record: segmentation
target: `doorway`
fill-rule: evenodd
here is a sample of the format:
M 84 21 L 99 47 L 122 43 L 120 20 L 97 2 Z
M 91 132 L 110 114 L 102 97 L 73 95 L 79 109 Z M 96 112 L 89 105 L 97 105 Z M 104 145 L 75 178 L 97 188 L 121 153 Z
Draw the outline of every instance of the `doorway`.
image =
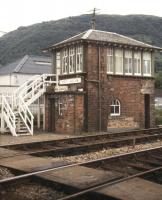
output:
M 144 105 L 145 119 L 145 127 L 146 129 L 150 128 L 150 95 L 149 94 L 145 94 L 144 99 Z

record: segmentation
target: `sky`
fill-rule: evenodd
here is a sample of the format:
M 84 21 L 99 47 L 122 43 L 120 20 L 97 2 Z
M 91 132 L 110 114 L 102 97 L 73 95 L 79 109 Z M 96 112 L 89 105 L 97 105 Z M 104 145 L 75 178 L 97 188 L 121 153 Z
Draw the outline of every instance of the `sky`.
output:
M 71 16 L 75 16 L 83 14 L 90 14 L 91 9 L 96 8 L 100 9 L 99 14 L 119 14 L 123 15 L 134 14 L 141 14 L 154 15 L 162 17 L 162 0 L 121 0 L 0 0 L 0 31 L 9 32 L 16 29 L 21 26 L 26 26 L 45 21 L 56 20 L 67 17 Z

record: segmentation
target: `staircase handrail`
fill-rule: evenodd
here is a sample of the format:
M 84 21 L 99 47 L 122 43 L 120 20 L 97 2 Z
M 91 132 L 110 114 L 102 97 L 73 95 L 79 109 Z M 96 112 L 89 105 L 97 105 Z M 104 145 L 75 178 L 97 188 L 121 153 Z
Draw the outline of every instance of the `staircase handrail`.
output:
M 33 123 L 34 117 L 29 108 L 26 104 L 21 96 L 19 96 L 19 114 L 21 117 L 21 118 L 25 124 L 27 128 L 31 135 L 33 135 Z
M 8 127 L 13 135 L 16 136 L 17 136 L 16 132 L 16 128 L 15 119 L 16 119 L 15 115 L 10 106 L 5 96 L 3 94 L 2 96 L 2 109 L 1 107 L 2 111 L 2 116 L 3 118 L 3 114 L 6 119 L 8 123 L 8 125 L 7 123 Z
M 14 93 L 17 94 L 18 94 L 20 90 L 24 89 L 24 86 L 25 88 L 28 84 L 29 83 L 33 80 L 37 78 L 35 77 L 39 77 L 41 75 L 35 75 L 33 76 L 26 81 L 19 87 L 18 87 Z
M 41 86 L 43 86 L 43 83 L 41 82 L 38 83 L 40 84 L 35 85 L 30 92 L 24 94 L 23 98 L 25 99 L 26 98 L 30 95 L 34 95 L 36 90 L 38 90 L 38 88 L 40 92 L 40 89 L 43 89 L 45 88 Z M 41 87 L 42 87 L 42 88 L 41 88 Z
M 26 88 L 30 82 L 34 80 L 35 79 L 41 75 L 34 75 L 34 76 L 30 78 L 26 81 L 18 88 L 17 87 L 16 91 L 14 91 L 13 95 L 14 103 L 13 103 L 15 107 L 17 106 L 18 98 L 18 97 L 22 90 L 23 92 L 24 88 Z
M 42 85 L 45 90 L 46 88 L 46 84 L 48 83 L 52 84 L 50 83 L 56 83 L 55 79 L 54 81 L 52 80 L 46 80 L 49 76 L 49 78 L 56 77 L 56 75 L 54 74 L 42 74 L 42 75 L 35 77 L 35 81 L 34 79 L 32 83 L 28 85 L 26 84 L 22 90 L 22 91 L 19 92 L 19 95 L 24 96 L 24 99 L 27 93 L 27 90 L 28 92 L 31 88 L 33 90 L 34 88 L 34 90 L 38 87 L 37 85 L 38 83 L 40 87 Z M 17 95 L 14 97 L 17 98 Z
M 25 82 L 14 92 L 13 92 L 11 100 L 11 106 L 5 96 L 2 96 L 3 117 L 6 121 L 7 125 L 14 136 L 17 136 L 16 131 L 16 117 L 14 111 L 16 111 L 17 110 L 19 115 L 27 128 L 31 135 L 33 135 L 33 125 L 34 117 L 28 106 L 34 101 L 41 95 L 45 92 L 48 85 L 54 83 L 58 86 L 58 75 L 54 74 L 43 74 L 41 75 L 36 75 L 32 77 Z

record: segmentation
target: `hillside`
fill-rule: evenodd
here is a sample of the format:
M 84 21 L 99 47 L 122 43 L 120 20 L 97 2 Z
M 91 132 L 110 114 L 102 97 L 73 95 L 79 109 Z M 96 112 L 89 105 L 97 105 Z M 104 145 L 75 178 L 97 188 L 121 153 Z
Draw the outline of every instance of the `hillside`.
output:
M 0 64 L 5 64 L 11 62 L 16 59 L 25 55 L 26 54 L 30 54 L 41 55 L 42 53 L 41 49 L 45 48 L 53 44 L 78 33 L 86 30 L 90 28 L 90 15 L 80 15 L 82 16 L 70 17 L 66 18 L 55 21 L 44 22 L 25 27 L 20 27 L 16 30 L 9 33 L 0 38 Z M 97 26 L 96 24 L 96 29 L 114 32 L 129 36 L 147 43 L 162 47 L 162 19 L 161 17 L 142 15 L 129 15 L 125 16 L 115 15 L 98 15 L 96 18 Z M 162 58 L 157 57 L 156 62 L 156 67 L 162 69 Z

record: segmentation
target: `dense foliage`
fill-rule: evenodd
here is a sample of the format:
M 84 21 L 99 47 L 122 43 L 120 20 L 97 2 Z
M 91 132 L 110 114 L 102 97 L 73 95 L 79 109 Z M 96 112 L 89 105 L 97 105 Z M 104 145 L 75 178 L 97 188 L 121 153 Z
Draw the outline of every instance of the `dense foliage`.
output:
M 86 30 L 90 28 L 91 15 L 82 15 L 81 16 L 71 17 L 66 18 L 55 21 L 44 22 L 25 27 L 20 27 L 16 30 L 9 33 L 0 38 L 0 63 L 5 64 L 25 55 L 26 54 L 32 54 L 39 55 L 43 54 L 42 49 L 47 47 L 53 44 L 78 33 Z M 141 15 L 129 15 L 125 16 L 115 15 L 98 15 L 96 18 L 96 29 L 116 32 L 148 43 L 162 47 L 162 19 L 161 17 Z M 158 54 L 156 60 L 156 65 L 157 69 L 162 69 L 162 60 Z
M 155 87 L 161 89 L 162 89 L 162 71 L 159 71 L 159 72 L 155 74 Z

